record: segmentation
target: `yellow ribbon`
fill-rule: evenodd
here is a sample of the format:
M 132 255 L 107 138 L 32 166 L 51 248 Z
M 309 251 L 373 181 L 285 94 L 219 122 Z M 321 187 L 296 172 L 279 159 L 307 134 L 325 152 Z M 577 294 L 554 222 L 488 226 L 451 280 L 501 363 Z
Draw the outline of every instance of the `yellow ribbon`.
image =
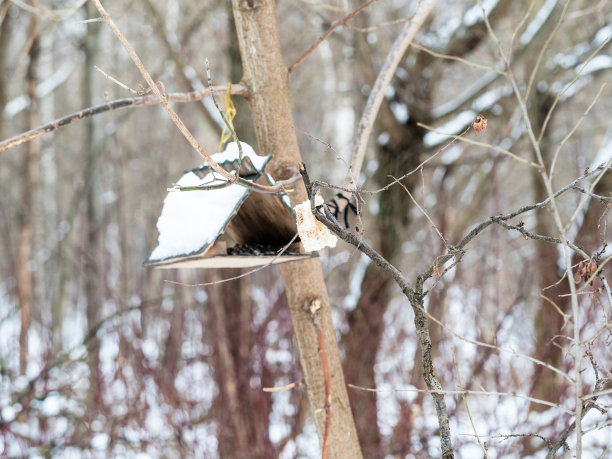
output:
M 233 120 L 236 114 L 236 109 L 232 100 L 231 99 L 231 83 L 228 83 L 225 99 L 226 111 L 225 117 L 232 130 L 234 129 Z M 218 149 L 219 152 L 222 151 L 223 144 L 232 138 L 232 132 L 228 129 L 226 124 L 224 123 L 220 141 Z

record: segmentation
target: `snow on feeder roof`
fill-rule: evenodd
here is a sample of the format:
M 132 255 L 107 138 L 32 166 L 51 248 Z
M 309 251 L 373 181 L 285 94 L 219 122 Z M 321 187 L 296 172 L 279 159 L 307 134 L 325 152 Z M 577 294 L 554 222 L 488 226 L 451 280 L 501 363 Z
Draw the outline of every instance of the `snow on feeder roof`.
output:
M 280 257 L 277 253 L 292 240 L 297 232 L 295 221 L 286 196 L 253 192 L 249 187 L 236 183 L 225 186 L 227 180 L 214 171 L 206 163 L 201 167 L 185 172 L 176 184 L 177 190 L 171 190 L 165 198 L 162 211 L 157 223 L 159 234 L 158 243 L 144 265 L 162 268 L 200 268 L 253 267 L 308 258 L 313 255 L 302 253 L 300 242 L 292 244 Z M 246 143 L 240 142 L 243 155 L 239 176 L 251 182 L 274 183 L 264 171 L 265 166 L 271 159 L 272 155 L 260 156 Z M 229 172 L 235 173 L 239 163 L 239 147 L 233 142 L 228 144 L 225 151 L 211 156 L 213 160 Z M 178 191 L 182 187 L 204 186 L 218 185 L 223 186 L 215 189 Z

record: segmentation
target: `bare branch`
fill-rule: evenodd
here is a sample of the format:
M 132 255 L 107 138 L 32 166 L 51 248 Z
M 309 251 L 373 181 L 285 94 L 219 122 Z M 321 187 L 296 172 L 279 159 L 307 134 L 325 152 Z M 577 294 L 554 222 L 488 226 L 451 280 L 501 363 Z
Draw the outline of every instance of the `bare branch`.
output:
M 277 387 L 266 387 L 261 389 L 265 392 L 279 392 L 294 389 L 292 388 L 298 387 L 303 385 L 303 381 L 297 381 L 283 386 Z
M 530 76 L 526 91 L 524 96 L 525 100 L 528 100 L 538 70 L 541 64 L 543 58 L 553 38 L 557 32 L 561 25 L 564 19 L 566 13 L 569 6 L 570 1 L 566 0 L 565 4 L 557 21 L 552 32 L 548 35 L 544 44 L 541 48 Z
M 414 313 L 414 321 L 417 335 L 419 339 L 423 368 L 423 377 L 427 387 L 431 390 L 438 419 L 441 446 L 443 459 L 449 459 L 454 457 L 450 429 L 449 415 L 443 395 L 436 392 L 443 389 L 435 374 L 431 351 L 432 347 L 428 321 L 428 315 L 423 306 L 424 293 L 423 288 L 423 283 L 425 279 L 418 275 L 413 288 L 400 271 L 375 250 L 364 240 L 343 228 L 332 215 L 325 204 L 317 207 L 314 199 L 321 184 L 315 181 L 311 183 L 303 163 L 300 171 L 303 177 L 311 203 L 311 209 L 316 218 L 342 239 L 354 246 L 365 254 L 384 271 L 390 274 L 399 286 L 411 305 Z
M 369 96 L 357 129 L 351 157 L 351 161 L 344 186 L 353 188 L 357 186 L 356 180 L 361 170 L 371 132 L 384 97 L 384 93 L 409 45 L 438 0 L 422 0 L 411 22 L 404 26 L 391 48 L 380 71 Z
M 593 100 L 573 127 L 559 143 L 555 152 L 553 158 L 550 168 L 550 177 L 554 176 L 554 172 L 555 168 L 561 149 L 574 133 L 582 123 L 588 114 L 596 103 L 606 85 L 604 82 L 600 88 Z
M 500 75 L 505 75 L 505 71 L 499 69 L 488 65 L 479 64 L 460 57 L 436 52 L 417 43 L 412 43 L 411 46 L 427 53 L 434 57 L 441 58 L 441 59 L 450 60 L 462 63 L 467 66 L 478 69 L 493 72 Z
M 446 240 L 440 231 L 432 220 L 427 211 L 422 207 L 419 204 L 412 195 L 406 186 L 399 181 L 399 180 L 392 176 L 389 176 L 404 189 L 409 196 L 412 201 L 426 218 L 430 223 L 445 246 L 448 245 Z
M 0 152 L 4 151 L 35 139 L 45 134 L 56 130 L 67 125 L 91 116 L 118 109 L 138 107 L 159 104 L 160 100 L 156 96 L 150 95 L 138 96 L 140 97 L 124 98 L 115 100 L 84 109 L 62 117 L 52 121 L 32 130 L 20 134 L 0 142 Z M 186 103 L 201 100 L 211 95 L 211 88 L 205 90 L 183 93 L 169 93 L 165 95 L 168 102 L 175 102 Z M 241 85 L 231 85 L 231 94 L 238 95 L 246 95 L 246 89 Z M 226 86 L 218 86 L 213 89 L 219 92 L 228 91 Z
M 217 164 L 199 143 L 191 133 L 175 111 L 173 110 L 165 96 L 160 91 L 148 72 L 140 59 L 123 34 L 115 24 L 101 4 L 99 0 L 94 0 L 95 5 L 105 23 L 109 26 L 126 50 L 148 84 L 150 89 L 157 97 L 159 101 L 177 127 L 192 146 L 210 166 L 214 170 L 229 181 L 234 182 L 237 176 L 230 173 Z
M 608 38 L 601 43 L 591 54 L 585 61 L 582 65 L 580 69 L 576 74 L 573 79 L 569 82 L 563 90 L 558 93 L 555 99 L 547 113 L 538 137 L 538 142 L 541 142 L 542 139 L 552 115 L 553 112 L 561 98 L 570 87 L 579 79 L 587 65 L 599 52 L 605 46 L 609 43 L 610 39 Z
M 370 388 L 354 385 L 349 383 L 348 386 L 354 389 L 378 393 L 387 393 L 404 392 L 433 394 L 467 396 L 484 396 L 507 397 L 512 397 L 526 400 L 533 403 L 560 409 L 568 414 L 573 414 L 573 411 L 565 408 L 562 405 L 531 397 L 515 393 L 491 391 L 487 391 L 467 390 L 463 389 L 457 390 L 441 390 L 419 389 L 382 389 Z
M 346 16 L 335 23 L 316 41 L 312 44 L 310 48 L 303 53 L 288 69 L 289 74 L 303 62 L 331 33 L 337 28 L 347 23 L 351 19 L 378 0 L 368 0 L 368 1 Z
M 506 155 L 518 161 L 529 165 L 536 168 L 540 167 L 538 164 L 526 159 L 519 156 L 503 148 L 495 145 L 475 140 L 465 137 L 461 134 L 458 135 L 445 133 L 441 132 L 430 126 L 422 123 L 417 123 L 418 126 L 432 132 L 450 137 L 456 140 L 459 140 L 465 143 L 477 146 L 485 147 Z
M 577 399 L 581 408 L 574 411 L 574 414 L 578 413 L 581 416 L 577 423 L 576 420 L 565 429 L 556 443 L 551 447 L 549 449 L 546 459 L 552 459 L 560 448 L 567 448 L 567 440 L 574 430 L 576 430 L 576 425 L 580 426 L 580 422 L 592 408 L 599 408 L 596 404 L 597 396 L 592 396 L 588 402 L 583 402 L 581 397 Z M 596 381 L 594 389 L 594 392 L 599 392 L 604 386 L 612 381 L 612 378 L 600 378 L 597 365 L 591 352 L 587 349 L 586 353 L 589 358 L 595 374 Z

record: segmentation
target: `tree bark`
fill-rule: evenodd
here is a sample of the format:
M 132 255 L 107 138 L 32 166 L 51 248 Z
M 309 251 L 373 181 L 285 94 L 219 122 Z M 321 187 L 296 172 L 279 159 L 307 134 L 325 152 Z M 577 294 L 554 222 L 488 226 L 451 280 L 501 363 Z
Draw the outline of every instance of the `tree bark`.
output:
M 32 258 L 32 252 L 34 191 L 37 183 L 40 152 L 40 140 L 28 143 L 23 159 L 21 176 L 23 181 L 22 198 L 20 217 L 19 239 L 17 255 L 17 292 L 20 311 L 21 325 L 19 339 L 19 362 L 20 374 L 25 374 L 27 364 L 28 348 L 28 336 L 31 320 L 31 314 L 34 284 L 30 263 Z M 38 99 L 36 93 L 38 65 L 40 52 L 39 31 L 39 20 L 34 16 L 30 23 L 28 34 L 32 41 L 28 54 L 29 62 L 26 77 L 27 94 L 30 100 L 27 116 L 27 125 L 29 130 L 37 126 L 39 122 L 38 111 Z
M 285 264 L 281 268 L 283 276 L 296 338 L 303 377 L 313 418 L 321 444 L 325 445 L 327 415 L 330 417 L 328 457 L 341 457 L 360 458 L 361 454 L 345 385 L 336 338 L 332 323 L 330 306 L 320 262 L 316 259 Z M 274 158 L 269 171 L 276 180 L 287 178 L 297 173 L 301 158 L 294 130 L 288 94 L 287 70 L 283 64 L 277 27 L 274 0 L 233 0 L 234 15 L 244 71 L 243 82 L 249 90 L 248 100 L 251 110 L 260 154 L 273 154 Z M 321 306 L 316 313 L 317 325 L 323 333 L 323 341 L 328 358 L 331 398 L 328 410 L 325 395 L 326 380 L 316 330 L 309 308 L 317 300 Z M 301 181 L 290 195 L 292 205 L 305 201 L 308 197 Z
M 98 197 L 99 189 L 98 152 L 95 145 L 96 127 L 94 118 L 90 118 L 85 121 L 85 134 L 83 140 L 83 149 L 86 153 L 85 196 L 85 248 L 83 255 L 84 292 L 86 299 L 86 311 L 87 325 L 90 330 L 97 325 L 101 318 L 104 301 L 103 287 L 104 279 L 101 256 L 102 228 Z M 85 61 L 82 79 L 82 98 L 87 107 L 93 105 L 94 82 L 93 69 L 99 42 L 99 28 L 95 28 L 84 37 L 81 45 Z M 90 381 L 89 396 L 91 405 L 101 411 L 104 407 L 102 396 L 102 377 L 99 358 L 100 344 L 98 340 L 94 340 L 89 348 L 88 357 L 88 363 L 90 371 Z M 95 10 L 92 3 L 88 1 L 86 8 L 88 16 L 93 15 Z

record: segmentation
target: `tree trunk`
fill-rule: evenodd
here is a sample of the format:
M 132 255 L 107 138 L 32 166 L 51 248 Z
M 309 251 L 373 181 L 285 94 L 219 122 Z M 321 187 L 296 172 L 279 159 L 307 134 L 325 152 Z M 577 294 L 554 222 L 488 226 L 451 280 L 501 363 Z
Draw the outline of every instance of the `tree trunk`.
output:
M 28 346 L 28 336 L 31 319 L 31 310 L 33 294 L 33 276 L 30 267 L 32 256 L 32 247 L 34 191 L 37 182 L 38 168 L 40 152 L 40 140 L 35 140 L 27 144 L 22 166 L 22 176 L 23 184 L 19 238 L 17 257 L 17 290 L 20 312 L 21 326 L 19 340 L 19 362 L 20 374 L 25 374 L 27 364 Z M 30 102 L 27 115 L 27 129 L 31 129 L 39 125 L 38 108 L 38 99 L 36 95 L 36 87 L 38 83 L 37 71 L 40 50 L 39 41 L 39 20 L 34 16 L 30 24 L 28 34 L 32 41 L 28 54 L 29 60 L 26 78 L 27 92 Z
M 102 315 L 103 297 L 102 285 L 105 277 L 101 265 L 101 244 L 102 240 L 100 211 L 98 203 L 98 185 L 99 181 L 98 162 L 99 151 L 95 148 L 95 126 L 93 117 L 85 120 L 85 134 L 83 142 L 83 149 L 86 153 L 85 196 L 85 247 L 83 253 L 83 259 L 84 291 L 86 299 L 86 313 L 88 329 L 94 328 L 98 323 Z M 82 79 L 82 98 L 86 106 L 93 106 L 93 93 L 94 89 L 93 74 L 93 69 L 99 41 L 99 27 L 90 31 L 83 39 L 82 46 L 85 61 Z M 89 348 L 88 361 L 90 372 L 90 385 L 89 394 L 91 406 L 99 410 L 103 409 L 102 390 L 102 377 L 99 358 L 100 344 L 98 340 L 94 340 Z M 87 2 L 86 9 L 89 16 L 94 14 L 94 8 L 91 2 Z
M 329 457 L 341 457 L 360 458 L 361 453 L 347 394 L 335 335 L 332 323 L 330 306 L 320 262 L 314 259 L 281 266 L 296 338 L 303 377 L 313 418 L 321 444 L 325 445 L 326 417 L 330 416 Z M 244 71 L 243 82 L 249 90 L 248 99 L 252 114 L 260 154 L 274 154 L 274 159 L 269 171 L 276 180 L 283 179 L 297 173 L 301 158 L 294 130 L 288 95 L 287 70 L 283 64 L 277 27 L 274 0 L 233 0 L 234 15 Z M 318 325 L 323 334 L 323 342 L 329 361 L 329 381 L 331 394 L 330 407 L 326 411 L 326 384 L 321 353 L 318 344 L 317 332 L 308 307 L 316 300 L 320 301 L 321 308 L 316 312 Z M 292 206 L 307 199 L 305 188 L 301 181 L 290 195 Z

